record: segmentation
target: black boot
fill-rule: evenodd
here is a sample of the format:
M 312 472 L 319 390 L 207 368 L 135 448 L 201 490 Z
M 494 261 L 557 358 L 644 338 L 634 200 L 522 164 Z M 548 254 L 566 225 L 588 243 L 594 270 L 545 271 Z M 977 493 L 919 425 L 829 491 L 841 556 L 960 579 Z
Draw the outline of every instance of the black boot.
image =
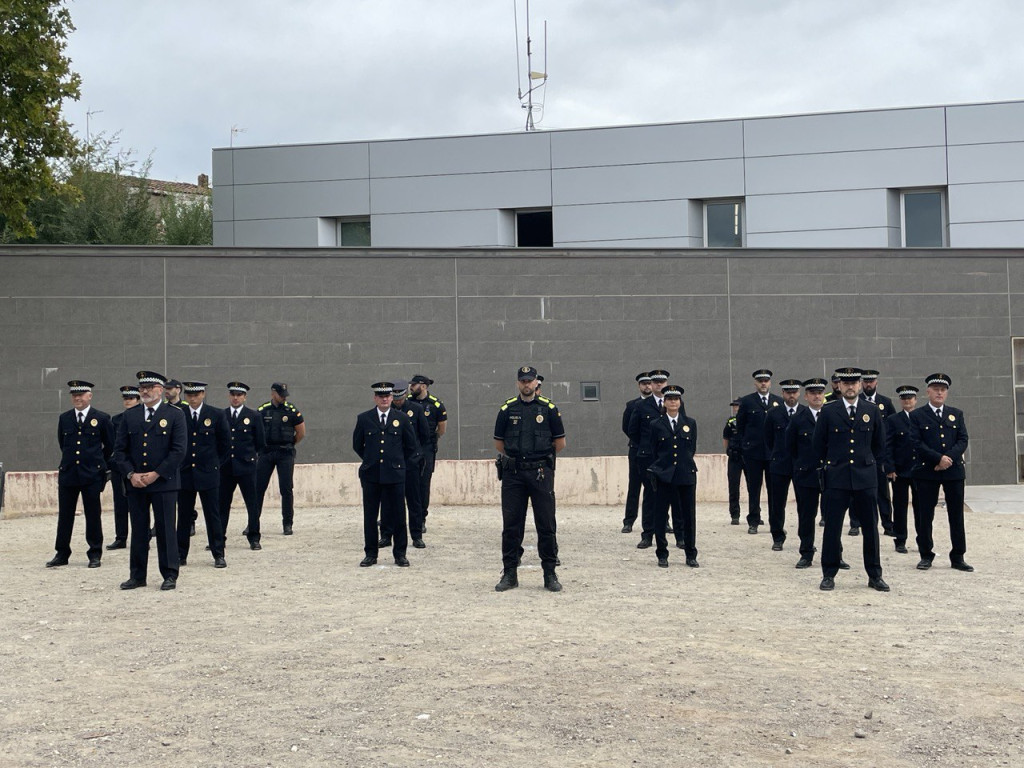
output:
M 518 582 L 517 571 L 514 569 L 504 570 L 500 580 L 495 587 L 495 591 L 501 592 L 510 590 L 519 586 Z
M 558 580 L 554 571 L 544 574 L 544 588 L 553 592 L 558 592 L 562 590 L 562 586 Z

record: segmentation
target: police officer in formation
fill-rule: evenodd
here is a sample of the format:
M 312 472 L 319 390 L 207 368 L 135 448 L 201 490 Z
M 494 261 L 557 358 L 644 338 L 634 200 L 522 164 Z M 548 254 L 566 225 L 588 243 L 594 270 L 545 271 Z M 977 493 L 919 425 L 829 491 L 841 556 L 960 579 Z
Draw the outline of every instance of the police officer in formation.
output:
M 109 461 L 112 455 L 115 435 L 109 415 L 91 406 L 93 384 L 83 380 L 72 380 L 67 383 L 73 407 L 59 416 L 57 435 L 61 456 L 58 474 L 58 518 L 55 545 L 56 555 L 45 565 L 50 568 L 67 565 L 72 552 L 71 544 L 78 498 L 82 500 L 85 521 L 88 564 L 89 569 L 100 567 L 103 548 L 103 539 L 100 497 L 106 482 Z
M 392 406 L 394 383 L 381 381 L 371 385 L 374 398 L 374 407 L 358 415 L 353 433 L 353 449 L 362 461 L 358 471 L 362 491 L 363 503 L 364 557 L 359 567 L 368 567 L 377 563 L 379 546 L 377 521 L 379 515 L 382 526 L 391 532 L 395 565 L 408 568 L 407 549 L 407 531 L 404 490 L 409 465 L 417 459 L 417 447 L 412 420 L 402 411 Z
M 190 550 L 192 510 L 196 508 L 197 494 L 202 506 L 209 548 L 216 568 L 226 568 L 225 552 L 225 534 L 219 508 L 222 457 L 228 454 L 230 445 L 227 420 L 223 411 L 206 403 L 205 399 L 207 386 L 206 382 L 186 381 L 182 386 L 186 399 L 181 409 L 186 418 L 188 433 L 185 459 L 181 467 L 181 486 L 178 493 L 177 539 L 180 565 L 186 565 Z
M 739 409 L 740 400 L 733 400 L 730 404 L 732 415 L 727 419 L 722 432 L 723 447 L 727 456 L 728 502 L 731 524 L 739 526 L 740 518 L 740 484 L 743 474 L 743 465 L 741 445 L 738 430 L 736 426 L 736 415 Z
M 502 405 L 495 421 L 494 440 L 499 456 L 498 460 L 503 520 L 502 543 L 503 573 L 494 590 L 501 592 L 518 587 L 518 565 L 520 560 L 528 504 L 532 506 L 538 538 L 538 549 L 544 575 L 544 588 L 557 593 L 562 588 L 556 573 L 558 550 L 556 534 L 554 484 L 555 455 L 565 447 L 565 431 L 557 408 L 551 401 L 536 397 L 537 370 L 531 366 L 522 366 L 517 372 L 518 396 Z
M 637 443 L 629 439 L 628 446 L 628 465 L 629 471 L 622 533 L 631 533 L 639 512 L 640 495 L 643 485 L 637 457 Z M 622 431 L 629 438 L 629 426 L 633 410 L 646 399 L 652 396 L 652 380 L 649 372 L 641 372 L 635 377 L 639 391 L 639 396 L 627 402 L 622 417 Z
M 892 400 L 877 391 L 877 381 L 880 375 L 879 370 L 865 369 L 863 373 L 861 398 L 877 406 L 883 418 L 886 419 L 895 413 L 895 408 Z M 880 520 L 885 536 L 894 536 L 893 515 L 889 486 L 886 476 L 881 474 L 882 470 L 880 465 L 877 503 Z
M 651 548 L 654 534 L 654 500 L 656 494 L 648 470 L 653 460 L 653 449 L 650 430 L 653 422 L 663 414 L 663 403 L 662 390 L 666 385 L 670 375 L 668 371 L 663 369 L 655 369 L 650 372 L 652 392 L 652 396 L 638 403 L 631 413 L 628 434 L 630 441 L 637 445 L 637 465 L 643 485 L 643 500 L 641 506 L 641 518 L 642 526 L 641 539 L 636 548 L 640 549 Z M 685 405 L 681 404 L 681 412 L 685 417 Z
M 395 408 L 405 413 L 411 421 L 416 439 L 416 457 L 407 464 L 405 484 L 405 500 L 408 512 L 409 535 L 415 548 L 425 548 L 423 537 L 424 517 L 421 499 L 421 476 L 423 469 L 424 456 L 431 442 L 430 427 L 422 406 L 408 397 L 408 382 L 398 378 L 394 383 L 392 404 Z M 391 545 L 391 532 L 382 521 L 380 547 L 386 547 Z
M 110 462 L 110 477 L 114 508 L 113 512 L 115 531 L 115 539 L 105 547 L 108 551 L 126 548 L 129 531 L 129 510 L 127 497 L 125 489 L 125 479 L 120 473 L 116 466 Z M 140 403 L 140 397 L 137 384 L 123 386 L 119 388 L 123 403 L 123 410 L 110 418 L 115 435 L 124 411 L 135 407 Z
M 410 381 L 409 388 L 411 395 L 410 399 L 422 407 L 428 423 L 430 438 L 429 444 L 423 446 L 423 465 L 420 480 L 420 501 L 423 511 L 423 524 L 421 533 L 426 533 L 426 520 L 429 515 L 429 509 L 432 477 L 435 470 L 436 457 L 440 439 L 445 433 L 447 425 L 447 413 L 444 403 L 428 391 L 435 381 L 422 374 L 415 374 Z
M 766 414 L 764 433 L 769 459 L 768 477 L 769 525 L 773 541 L 772 551 L 782 551 L 786 535 L 785 522 L 789 488 L 792 480 L 793 467 L 791 455 L 788 450 L 786 442 L 786 433 L 793 419 L 804 407 L 799 402 L 801 381 L 794 379 L 787 379 L 780 382 L 783 403 L 782 407 L 770 408 Z
M 125 411 L 117 430 L 112 460 L 125 479 L 131 519 L 130 578 L 120 585 L 124 591 L 146 586 L 150 544 L 149 523 L 151 510 L 154 518 L 160 572 L 163 578 L 161 590 L 175 590 L 179 567 L 179 558 L 175 516 L 177 496 L 180 485 L 180 467 L 185 457 L 187 442 L 187 423 L 181 409 L 166 403 L 163 398 L 166 379 L 160 374 L 150 371 L 139 371 L 137 375 L 142 405 Z
M 763 368 L 752 372 L 756 391 L 741 398 L 737 418 L 737 429 L 741 443 L 748 496 L 748 533 L 756 535 L 758 526 L 763 525 L 760 503 L 761 490 L 769 469 L 769 456 L 765 435 L 768 411 L 783 404 L 780 397 L 770 392 L 772 371 Z M 768 499 L 770 518 L 772 500 L 770 495 Z
M 671 507 L 677 547 L 685 550 L 687 567 L 699 568 L 695 541 L 696 527 L 696 502 L 697 468 L 694 459 L 697 440 L 697 426 L 695 420 L 684 415 L 681 411 L 683 387 L 668 385 L 662 390 L 665 412 L 654 421 L 651 427 L 652 462 L 648 470 L 656 491 L 654 533 L 656 541 L 656 553 L 659 567 L 668 568 L 668 551 L 666 531 L 669 511 Z
M 814 430 L 824 404 L 825 390 L 830 384 L 825 378 L 813 378 L 803 381 L 805 405 L 794 414 L 790 421 L 785 438 L 786 446 L 792 462 L 792 480 L 797 509 L 800 558 L 796 565 L 797 570 L 811 567 L 816 550 L 815 535 L 821 489 L 818 476 L 819 459 L 813 444 Z M 839 568 L 843 568 L 846 564 L 840 559 Z
M 261 550 L 260 509 L 256 481 L 256 471 L 258 459 L 265 446 L 265 440 L 262 417 L 254 410 L 245 405 L 250 387 L 241 381 L 233 381 L 227 384 L 229 405 L 225 412 L 228 423 L 228 451 L 221 464 L 221 476 L 219 496 L 219 508 L 226 537 L 229 524 L 231 504 L 236 488 L 240 491 L 247 510 L 248 522 L 244 532 L 252 550 Z
M 264 498 L 272 475 L 276 468 L 281 499 L 283 535 L 292 535 L 294 518 L 293 479 L 296 451 L 296 447 L 305 436 L 305 423 L 301 412 L 288 400 L 289 394 L 287 384 L 276 382 L 271 385 L 270 400 L 259 406 L 258 411 L 262 421 L 265 444 L 259 455 L 256 470 L 258 509 L 257 517 L 261 517 Z
M 916 462 L 916 452 L 913 435 L 912 413 L 916 407 L 919 389 L 911 385 L 904 385 L 895 389 L 902 409 L 886 418 L 887 450 L 890 462 L 888 478 L 892 484 L 892 508 L 893 534 L 895 538 L 895 551 L 905 555 L 908 551 L 906 545 L 908 537 L 908 507 L 913 496 L 913 507 L 917 510 L 918 504 L 912 477 Z

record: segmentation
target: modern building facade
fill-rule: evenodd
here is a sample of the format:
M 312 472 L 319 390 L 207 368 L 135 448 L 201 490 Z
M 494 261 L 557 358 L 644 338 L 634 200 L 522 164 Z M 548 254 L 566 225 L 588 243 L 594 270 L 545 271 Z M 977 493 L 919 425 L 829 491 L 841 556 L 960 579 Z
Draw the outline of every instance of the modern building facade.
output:
M 257 247 L 377 246 L 392 248 L 511 247 L 602 248 L 1016 248 L 1024 244 L 1024 101 L 680 123 L 419 139 L 217 149 L 213 151 L 214 245 Z

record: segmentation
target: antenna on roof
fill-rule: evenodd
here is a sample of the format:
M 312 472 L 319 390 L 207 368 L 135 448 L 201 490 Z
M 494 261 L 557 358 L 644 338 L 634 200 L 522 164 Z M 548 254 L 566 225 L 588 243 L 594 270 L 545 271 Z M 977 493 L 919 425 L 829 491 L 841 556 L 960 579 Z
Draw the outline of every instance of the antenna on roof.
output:
M 527 69 L 527 91 L 523 92 L 519 56 L 518 19 L 517 0 L 514 0 L 517 65 L 517 77 L 519 81 L 518 95 L 522 108 L 526 110 L 527 114 L 525 130 L 530 131 L 536 130 L 536 126 L 543 118 L 544 103 L 542 99 L 539 105 L 535 104 L 533 98 L 534 91 L 540 91 L 546 84 L 547 76 L 547 32 L 546 19 L 544 23 L 544 71 L 536 71 L 532 70 L 532 41 L 530 34 L 529 0 L 526 0 L 526 47 Z M 534 112 L 540 113 L 535 121 Z M 540 81 L 535 86 L 534 81 Z
M 247 129 L 236 125 L 232 125 L 230 132 L 229 147 L 233 147 L 233 143 L 234 139 L 237 134 L 246 132 Z

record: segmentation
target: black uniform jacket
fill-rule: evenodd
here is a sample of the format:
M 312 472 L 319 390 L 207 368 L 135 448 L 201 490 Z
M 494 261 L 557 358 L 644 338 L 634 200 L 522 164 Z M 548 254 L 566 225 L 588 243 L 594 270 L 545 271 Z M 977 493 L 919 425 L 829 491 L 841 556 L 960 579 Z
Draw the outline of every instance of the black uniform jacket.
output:
M 58 444 L 62 452 L 58 475 L 58 486 L 78 486 L 89 485 L 103 478 L 108 469 L 108 463 L 112 455 L 115 437 L 114 427 L 108 414 L 91 407 L 82 426 L 78 426 L 76 410 L 72 409 L 60 415 L 58 423 Z
M 656 396 L 652 396 L 644 399 L 633 408 L 627 432 L 630 440 L 637 448 L 637 457 L 649 457 L 653 455 L 650 430 L 653 422 L 662 415 Z M 679 415 L 685 418 L 685 405 L 681 403 Z
M 188 445 L 181 472 L 181 487 L 185 490 L 205 490 L 219 486 L 221 459 L 229 450 L 228 423 L 223 410 L 207 405 L 204 401 L 198 413 L 198 424 L 193 424 L 189 406 L 183 409 L 188 429 Z
M 813 411 L 805 406 L 798 410 L 790 422 L 785 436 L 786 449 L 791 459 L 793 485 L 801 487 L 819 487 L 817 471 L 821 462 L 813 444 L 813 437 L 816 424 Z
M 622 430 L 625 435 L 629 436 L 629 426 L 633 410 L 642 402 L 647 398 L 637 397 L 627 402 L 624 409 L 622 417 Z M 629 448 L 636 448 L 636 446 L 631 439 Z
M 768 394 L 769 402 L 768 406 L 763 405 L 760 395 L 755 392 L 742 397 L 737 415 L 737 429 L 740 436 L 743 458 L 748 459 L 766 461 L 770 458 L 765 437 L 766 429 L 765 421 L 769 410 L 773 410 L 783 406 L 783 400 L 776 394 Z
M 146 406 L 140 406 L 125 411 L 118 425 L 112 462 L 119 472 L 126 477 L 130 473 L 156 472 L 161 477 L 144 490 L 148 492 L 177 491 L 180 486 L 180 467 L 185 457 L 187 442 L 187 423 L 184 415 L 178 407 L 164 403 L 158 407 L 149 423 L 145 422 Z
M 672 431 L 669 415 L 665 414 L 656 419 L 651 426 L 651 441 L 654 459 L 648 471 L 657 477 L 659 481 L 676 485 L 695 485 L 697 480 L 697 467 L 693 458 L 696 451 L 697 437 L 697 428 L 695 420 L 680 415 L 677 420 L 676 433 Z
M 401 408 L 393 404 L 393 408 L 397 408 L 406 414 L 412 423 L 417 445 L 416 455 L 413 459 L 413 463 L 420 464 L 426 452 L 433 450 L 432 445 L 433 437 L 431 431 L 430 423 L 425 414 L 423 405 L 407 397 Z
M 227 421 L 228 435 L 228 449 L 221 462 L 223 470 L 236 477 L 252 474 L 256 469 L 259 453 L 264 450 L 266 444 L 262 418 L 255 410 L 243 405 L 235 422 L 230 419 L 231 407 L 224 409 L 224 417 Z
M 373 408 L 358 415 L 353 435 L 353 450 L 363 459 L 358 473 L 361 480 L 387 485 L 404 482 L 408 464 L 416 458 L 417 446 L 412 421 L 405 412 L 392 407 L 387 414 L 386 427 L 382 427 L 377 409 Z
M 855 415 L 851 418 L 845 398 L 824 405 L 818 417 L 813 437 L 814 450 L 825 469 L 825 488 L 853 490 L 876 489 L 878 484 L 878 466 L 883 465 L 885 457 L 885 430 L 883 418 L 877 406 L 863 400 L 857 399 Z
M 968 445 L 968 434 L 963 412 L 959 409 L 944 404 L 942 408 L 943 414 L 940 422 L 930 405 L 927 404 L 914 410 L 911 416 L 913 429 L 912 434 L 916 456 L 916 464 L 911 476 L 916 479 L 937 481 L 950 480 L 964 480 L 966 475 L 963 455 Z M 942 471 L 935 471 L 934 467 L 938 464 L 943 455 L 947 456 L 954 462 L 949 469 Z
M 894 405 L 893 401 L 884 395 L 876 392 L 874 397 L 875 405 L 877 405 L 882 414 L 883 418 L 887 418 L 897 413 L 901 412 L 902 409 Z M 860 398 L 866 400 L 867 396 L 861 391 Z
M 913 428 L 910 415 L 906 412 L 901 410 L 897 413 L 890 414 L 886 419 L 887 457 L 889 472 L 895 471 L 898 476 L 909 479 L 916 463 L 916 453 L 912 433 Z
M 786 443 L 786 435 L 791 419 L 788 414 L 788 408 L 784 403 L 778 407 L 770 408 L 765 418 L 765 432 L 766 446 L 768 450 L 770 463 L 769 471 L 774 474 L 788 476 L 792 475 L 793 469 L 792 459 Z M 803 410 L 807 410 L 806 406 L 797 403 L 794 418 Z

